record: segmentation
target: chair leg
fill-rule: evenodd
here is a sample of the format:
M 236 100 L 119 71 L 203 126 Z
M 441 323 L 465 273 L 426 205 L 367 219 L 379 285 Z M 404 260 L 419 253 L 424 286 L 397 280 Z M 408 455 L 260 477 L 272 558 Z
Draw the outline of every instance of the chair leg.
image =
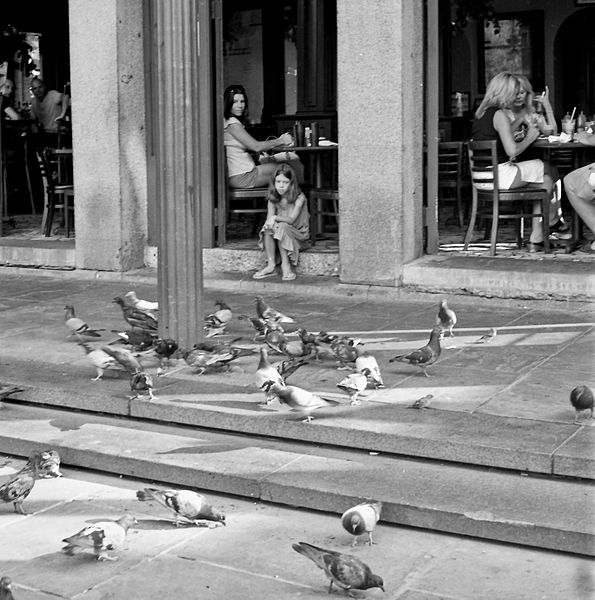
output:
M 463 229 L 464 223 L 463 214 L 462 193 L 462 189 L 460 185 L 456 189 L 456 207 L 458 224 L 459 228 Z
M 498 231 L 499 217 L 499 203 L 496 199 L 493 204 L 492 226 L 491 230 L 491 234 L 490 255 L 495 257 L 496 251 L 497 235 Z
M 474 188 L 472 195 L 472 206 L 470 218 L 468 227 L 464 239 L 464 250 L 466 251 L 471 240 L 471 239 L 475 225 L 475 222 L 477 214 L 477 194 Z
M 541 204 L 542 219 L 543 241 L 544 249 L 544 253 L 550 253 L 549 234 L 550 236 L 549 217 L 549 199 L 545 193 L 544 193 Z

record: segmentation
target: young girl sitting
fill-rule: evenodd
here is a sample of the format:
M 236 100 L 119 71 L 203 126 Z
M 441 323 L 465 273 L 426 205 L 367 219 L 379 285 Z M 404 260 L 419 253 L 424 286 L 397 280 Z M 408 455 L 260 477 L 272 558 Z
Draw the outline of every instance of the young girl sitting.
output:
M 259 247 L 265 251 L 267 259 L 267 265 L 253 275 L 253 279 L 261 279 L 277 275 L 277 247 L 281 261 L 282 280 L 287 281 L 295 279 L 296 275 L 292 267 L 298 265 L 299 251 L 309 246 L 309 216 L 306 199 L 299 187 L 295 172 L 289 164 L 281 163 L 274 173 L 269 185 L 267 212 L 267 219 L 259 234 Z

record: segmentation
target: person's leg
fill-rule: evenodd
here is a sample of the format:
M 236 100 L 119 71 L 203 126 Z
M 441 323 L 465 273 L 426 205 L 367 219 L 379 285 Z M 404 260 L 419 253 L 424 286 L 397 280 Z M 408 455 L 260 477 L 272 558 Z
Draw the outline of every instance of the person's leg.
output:
M 275 162 L 266 163 L 257 165 L 256 170 L 257 171 L 256 176 L 254 180 L 254 187 L 261 187 L 269 185 L 272 177 L 277 169 L 279 164 Z
M 591 169 L 594 165 L 590 165 L 571 172 L 564 179 L 564 187 L 569 201 L 574 209 L 586 225 L 595 233 L 595 191 L 589 182 L 589 178 L 592 172 Z M 595 250 L 595 240 L 591 245 L 591 249 Z
M 541 223 L 541 217 L 536 217 L 532 219 L 532 228 L 529 240 L 530 243 L 535 244 L 541 244 L 543 241 L 543 229 Z M 548 197 L 552 198 L 554 186 L 554 183 L 550 175 L 545 174 L 543 183 L 535 184 L 527 184 L 527 187 L 538 187 L 548 189 Z M 559 205 L 559 199 L 557 207 L 555 202 L 550 202 L 550 214 L 548 215 L 550 223 L 557 221 L 557 208 Z M 533 213 L 541 213 L 541 204 L 539 201 L 535 201 L 533 207 Z
M 276 274 L 276 242 L 271 231 L 262 232 L 262 242 L 264 247 L 264 251 L 267 259 L 267 264 L 253 275 L 253 279 L 260 279 Z

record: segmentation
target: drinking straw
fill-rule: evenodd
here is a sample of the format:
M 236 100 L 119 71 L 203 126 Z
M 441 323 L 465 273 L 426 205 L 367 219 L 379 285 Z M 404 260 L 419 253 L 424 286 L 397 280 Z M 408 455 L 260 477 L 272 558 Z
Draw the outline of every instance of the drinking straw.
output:
M 571 122 L 574 118 L 575 112 L 577 107 L 575 106 L 573 109 L 573 111 L 571 117 Z

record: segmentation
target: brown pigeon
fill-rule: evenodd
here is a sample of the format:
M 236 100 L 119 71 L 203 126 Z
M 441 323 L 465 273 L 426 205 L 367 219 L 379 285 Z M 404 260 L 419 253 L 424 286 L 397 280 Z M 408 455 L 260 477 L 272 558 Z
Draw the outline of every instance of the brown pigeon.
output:
M 202 525 L 201 521 L 211 521 L 225 525 L 225 515 L 212 507 L 205 496 L 196 492 L 189 490 L 161 490 L 153 488 L 146 488 L 137 492 L 137 498 L 141 501 L 147 501 L 154 500 L 165 507 L 171 509 L 175 514 L 175 522 L 176 526 L 180 526 L 180 518 L 184 519 L 198 526 Z
M 65 554 L 73 556 L 76 550 L 92 550 L 97 560 L 103 560 L 116 561 L 117 557 L 109 555 L 108 551 L 116 548 L 122 545 L 131 526 L 138 522 L 132 515 L 125 515 L 115 521 L 110 520 L 100 521 L 84 528 L 75 534 L 62 540 L 66 545 L 61 549 Z
M 329 594 L 332 590 L 333 582 L 338 588 L 348 591 L 361 591 L 377 587 L 385 591 L 383 579 L 379 576 L 372 573 L 371 568 L 357 557 L 318 547 L 304 542 L 292 544 L 294 550 L 313 561 L 317 566 L 325 572 L 326 576 L 330 579 Z
M 285 315 L 267 304 L 262 296 L 255 296 L 257 316 L 262 319 L 268 322 L 283 323 L 295 323 L 295 319 Z
M 0 488 L 0 500 L 7 502 L 12 502 L 14 506 L 14 512 L 25 515 L 26 513 L 22 506 L 23 501 L 28 497 L 35 484 L 36 480 L 48 475 L 56 477 L 60 476 L 59 467 L 59 460 L 56 466 L 55 456 L 50 456 L 48 452 L 34 452 L 24 467 L 5 482 Z
M 342 525 L 347 532 L 354 536 L 352 546 L 356 546 L 358 537 L 359 536 L 367 533 L 369 546 L 373 544 L 372 533 L 380 517 L 382 506 L 382 502 L 363 502 L 345 511 L 341 518 Z
M 149 331 L 157 331 L 158 327 L 158 321 L 151 311 L 142 310 L 127 305 L 121 297 L 117 297 L 112 301 L 121 307 L 123 316 L 126 321 L 131 327 Z
M 432 329 L 428 343 L 424 346 L 408 354 L 395 356 L 388 361 L 391 362 L 408 362 L 412 365 L 419 366 L 427 377 L 429 376 L 426 370 L 428 366 L 434 364 L 440 356 L 441 352 L 440 337 L 442 330 L 440 326 L 437 326 Z

